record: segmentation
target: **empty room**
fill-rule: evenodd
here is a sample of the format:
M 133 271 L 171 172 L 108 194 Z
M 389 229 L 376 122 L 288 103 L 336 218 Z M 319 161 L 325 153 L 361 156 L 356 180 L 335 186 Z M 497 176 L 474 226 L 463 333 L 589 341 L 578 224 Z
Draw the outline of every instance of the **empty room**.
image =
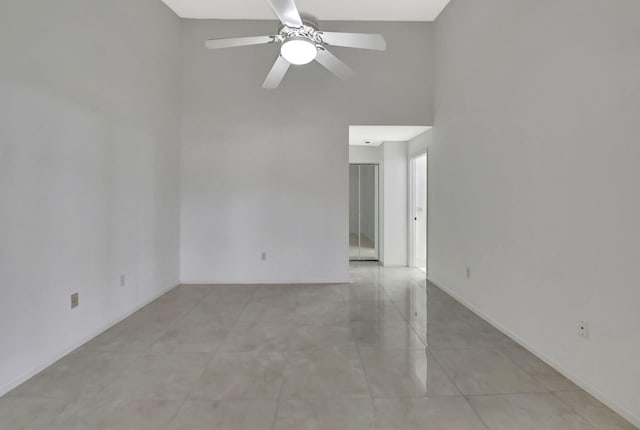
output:
M 399 0 L 384 2 L 361 0 L 0 0 L 0 430 L 425 430 L 630 430 L 640 428 L 640 67 L 640 2 L 636 0 Z

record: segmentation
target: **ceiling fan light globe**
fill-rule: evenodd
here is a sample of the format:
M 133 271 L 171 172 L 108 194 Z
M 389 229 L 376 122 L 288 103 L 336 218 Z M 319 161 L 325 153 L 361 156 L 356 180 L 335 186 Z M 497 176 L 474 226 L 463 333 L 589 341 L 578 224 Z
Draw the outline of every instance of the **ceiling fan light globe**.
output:
M 281 55 L 290 63 L 296 65 L 305 65 L 315 60 L 318 51 L 316 45 L 309 39 L 302 37 L 291 37 L 283 42 L 281 49 Z

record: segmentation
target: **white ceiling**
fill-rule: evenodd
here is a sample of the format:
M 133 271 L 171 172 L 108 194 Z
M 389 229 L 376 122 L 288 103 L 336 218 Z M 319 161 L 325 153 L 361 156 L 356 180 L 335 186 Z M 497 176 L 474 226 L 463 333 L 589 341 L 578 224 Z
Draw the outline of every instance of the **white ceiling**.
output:
M 397 141 L 402 142 L 409 141 L 433 127 L 424 126 L 349 126 L 349 144 L 356 146 L 378 146 L 385 142 L 393 142 Z
M 384 1 L 360 0 L 295 0 L 299 10 L 315 16 L 320 20 L 389 21 L 434 21 L 450 0 L 388 0 Z M 183 18 L 212 19 L 277 19 L 266 0 L 162 0 L 179 16 Z

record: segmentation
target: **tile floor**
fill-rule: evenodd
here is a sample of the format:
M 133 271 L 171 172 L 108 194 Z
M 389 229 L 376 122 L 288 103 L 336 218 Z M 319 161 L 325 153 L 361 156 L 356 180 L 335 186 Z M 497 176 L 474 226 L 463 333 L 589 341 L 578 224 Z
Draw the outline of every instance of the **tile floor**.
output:
M 396 430 L 428 429 L 433 430 L 608 430 L 634 427 L 432 285 L 426 286 L 421 272 L 408 269 L 384 269 L 366 262 L 351 265 L 351 285 L 180 286 L 104 333 L 0 399 L 0 429 L 92 429 L 322 430 L 363 429 Z

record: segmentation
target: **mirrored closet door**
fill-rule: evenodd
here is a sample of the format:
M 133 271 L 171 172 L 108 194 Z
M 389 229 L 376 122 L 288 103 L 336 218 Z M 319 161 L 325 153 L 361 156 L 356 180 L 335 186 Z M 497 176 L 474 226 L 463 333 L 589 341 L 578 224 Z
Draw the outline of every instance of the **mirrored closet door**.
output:
M 349 167 L 350 189 L 349 241 L 350 246 L 349 251 L 350 260 L 366 260 L 375 261 L 379 260 L 379 216 L 378 212 L 379 204 L 379 166 L 372 164 L 351 164 Z

